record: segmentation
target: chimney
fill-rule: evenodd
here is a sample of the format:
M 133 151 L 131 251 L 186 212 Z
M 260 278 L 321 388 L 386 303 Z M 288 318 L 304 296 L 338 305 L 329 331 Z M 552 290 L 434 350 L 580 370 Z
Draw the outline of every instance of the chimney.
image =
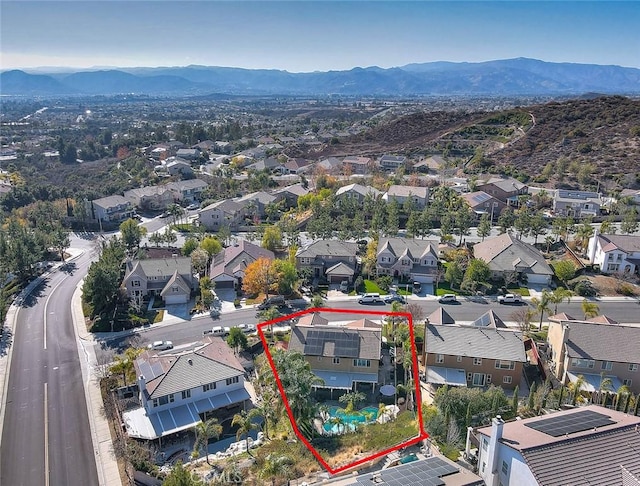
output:
M 491 434 L 487 453 L 485 474 L 484 477 L 487 486 L 498 486 L 500 477 L 500 455 L 499 451 L 500 441 L 502 438 L 504 422 L 499 414 L 496 417 L 492 419 Z
M 594 231 L 593 237 L 589 241 L 588 253 L 589 255 L 589 261 L 592 265 L 594 263 L 597 244 L 598 237 L 599 233 L 599 228 L 595 228 Z

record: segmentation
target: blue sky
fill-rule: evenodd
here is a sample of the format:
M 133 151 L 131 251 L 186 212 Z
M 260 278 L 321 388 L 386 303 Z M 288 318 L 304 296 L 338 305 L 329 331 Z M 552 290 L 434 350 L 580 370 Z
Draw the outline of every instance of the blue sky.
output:
M 283 69 L 293 72 L 339 70 L 371 66 L 390 67 L 437 60 L 474 62 L 519 57 L 530 57 L 546 61 L 609 64 L 640 68 L 640 1 L 584 1 L 498 1 L 494 2 L 432 1 L 194 1 L 24 1 L 2 0 L 0 4 L 0 69 L 43 66 L 81 67 L 104 66 L 182 66 L 192 64 L 253 68 Z

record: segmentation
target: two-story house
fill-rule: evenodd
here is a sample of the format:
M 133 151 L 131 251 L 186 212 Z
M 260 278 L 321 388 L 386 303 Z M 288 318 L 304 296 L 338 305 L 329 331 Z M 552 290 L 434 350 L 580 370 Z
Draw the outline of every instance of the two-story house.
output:
M 568 216 L 577 218 L 600 215 L 600 208 L 604 204 L 600 194 L 596 192 L 567 190 L 561 189 L 553 191 L 553 211 L 556 216 Z
M 603 273 L 607 273 L 638 274 L 640 267 L 640 236 L 600 234 L 596 230 L 595 234 L 589 241 L 587 253 L 589 256 L 590 263 L 597 265 Z
M 309 193 L 309 189 L 304 187 L 301 183 L 287 186 L 274 190 L 271 194 L 276 198 L 275 202 L 282 204 L 282 209 L 285 210 L 297 207 L 298 200 L 300 196 L 303 196 Z
M 144 351 L 134 362 L 139 393 L 140 408 L 123 413 L 123 423 L 130 437 L 151 440 L 163 437 L 194 427 L 200 422 L 212 416 L 222 419 L 227 417 L 235 410 L 244 408 L 246 401 L 250 400 L 250 395 L 245 386 L 244 369 L 228 345 L 220 337 L 206 336 L 197 342 L 180 346 L 168 351 Z
M 197 289 L 198 283 L 194 276 L 190 257 L 174 257 L 172 258 L 155 258 L 136 260 L 131 260 L 126 263 L 126 271 L 122 285 L 129 298 L 148 297 L 153 296 L 162 297 L 166 304 L 176 304 L 188 302 L 192 291 Z
M 298 269 L 311 268 L 313 278 L 325 278 L 330 283 L 339 283 L 346 280 L 352 283 L 355 274 L 358 269 L 357 255 L 358 245 L 354 242 L 347 242 L 335 240 L 319 240 L 299 249 L 296 254 L 296 266 Z
M 506 203 L 483 191 L 478 191 L 474 192 L 461 194 L 461 197 L 466 203 L 476 216 L 476 219 L 480 219 L 483 214 L 488 214 L 490 221 L 494 221 L 498 219 L 503 209 L 507 207 Z
M 370 173 L 372 166 L 373 162 L 371 158 L 362 156 L 347 156 L 342 160 L 343 166 L 343 172 L 348 173 L 359 175 L 365 175 Z
M 87 211 L 91 219 L 103 223 L 118 224 L 127 219 L 131 218 L 134 214 L 134 208 L 131 202 L 124 197 L 119 195 L 113 195 L 86 202 Z
M 392 185 L 382 197 L 387 203 L 394 201 L 403 206 L 410 199 L 415 209 L 422 209 L 427 205 L 429 197 L 429 191 L 428 187 L 411 186 L 401 185 Z
M 479 181 L 476 185 L 476 190 L 484 192 L 492 196 L 499 201 L 510 206 L 518 206 L 519 204 L 518 196 L 528 194 L 528 186 L 513 178 L 491 177 L 488 180 Z
M 165 186 L 145 186 L 147 187 L 135 188 L 130 190 L 124 191 L 124 198 L 128 200 L 132 205 L 143 210 L 159 211 L 165 209 L 169 206 L 174 203 L 174 194 Z
M 378 243 L 376 268 L 378 275 L 389 275 L 395 278 L 401 278 L 427 284 L 433 283 L 438 263 L 438 243 L 434 241 L 408 238 L 380 238 Z
M 193 176 L 194 171 L 189 162 L 183 159 L 179 158 L 173 158 L 165 160 L 164 168 L 169 176 Z
M 342 390 L 356 390 L 359 384 L 368 384 L 374 388 L 379 382 L 379 363 L 381 358 L 382 336 L 382 325 L 366 319 L 350 322 L 343 326 L 329 325 L 329 321 L 316 313 L 303 316 L 292 327 L 288 350 L 299 352 L 304 355 L 313 373 L 325 382 L 317 387 Z
M 237 243 L 225 248 L 221 252 L 214 256 L 209 273 L 210 280 L 215 282 L 216 288 L 220 289 L 225 288 L 230 288 L 241 289 L 246 267 L 259 258 L 266 258 L 272 261 L 275 257 L 273 252 L 256 245 L 245 240 L 239 240 Z
M 513 389 L 520 384 L 523 372 L 523 366 L 527 359 L 525 351 L 524 338 L 521 332 L 486 326 L 464 326 L 427 324 L 425 330 L 425 350 L 426 380 L 430 392 L 434 393 L 442 385 L 477 387 L 484 387 L 492 384 L 508 389 Z
M 367 196 L 374 198 L 382 197 L 382 193 L 373 187 L 360 185 L 361 184 L 353 183 L 339 188 L 336 192 L 336 200 L 338 204 L 343 201 L 347 200 L 356 201 L 358 205 L 362 205 Z
M 640 327 L 620 324 L 611 324 L 572 320 L 549 320 L 548 339 L 550 357 L 550 369 L 562 384 L 576 381 L 580 375 L 584 378 L 583 391 L 589 393 L 600 391 L 603 377 L 610 379 L 612 391 L 616 391 L 623 385 L 628 386 L 634 394 L 640 392 L 640 354 L 638 344 L 640 340 Z
M 382 170 L 389 171 L 395 171 L 401 167 L 405 167 L 407 163 L 407 159 L 405 156 L 389 155 L 384 155 L 378 160 L 378 164 Z
M 201 150 L 197 146 L 193 148 L 181 148 L 176 151 L 176 157 L 192 162 L 198 160 L 201 155 Z
M 474 257 L 487 263 L 491 272 L 491 279 L 496 280 L 502 279 L 514 283 L 525 279 L 528 283 L 544 285 L 549 285 L 554 274 L 553 270 L 547 263 L 542 253 L 533 246 L 522 241 L 507 233 L 490 238 L 474 245 L 473 250 Z
M 242 223 L 246 213 L 246 206 L 233 200 L 222 200 L 211 204 L 202 209 L 198 214 L 198 219 L 200 224 L 210 231 L 216 231 L 225 226 L 232 231 L 236 230 Z
M 166 186 L 172 193 L 174 195 L 174 199 L 184 204 L 189 204 L 200 201 L 202 198 L 202 194 L 208 185 L 205 181 L 198 179 L 189 179 L 187 180 L 177 181 L 168 183 Z
M 487 486 L 616 485 L 638 485 L 640 476 L 640 432 L 640 418 L 631 415 L 594 405 L 567 410 L 563 410 L 550 414 L 505 423 L 500 416 L 494 417 L 491 426 L 467 430 L 466 455 L 471 453 L 471 443 L 479 443 L 477 459 L 478 472 Z
M 267 206 L 276 202 L 276 196 L 262 191 L 251 193 L 233 200 L 245 208 L 245 214 L 250 217 L 255 217 L 261 220 L 265 215 L 265 209 Z

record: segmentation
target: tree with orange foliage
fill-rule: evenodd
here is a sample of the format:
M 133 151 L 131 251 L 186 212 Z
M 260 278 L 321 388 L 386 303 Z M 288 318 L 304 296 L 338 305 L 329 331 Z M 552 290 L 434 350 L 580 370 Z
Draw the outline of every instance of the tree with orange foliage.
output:
M 257 295 L 263 291 L 268 299 L 270 289 L 271 290 L 276 288 L 278 280 L 278 273 L 276 272 L 271 260 L 265 257 L 261 257 L 251 263 L 246 267 L 242 285 L 243 290 L 250 295 Z

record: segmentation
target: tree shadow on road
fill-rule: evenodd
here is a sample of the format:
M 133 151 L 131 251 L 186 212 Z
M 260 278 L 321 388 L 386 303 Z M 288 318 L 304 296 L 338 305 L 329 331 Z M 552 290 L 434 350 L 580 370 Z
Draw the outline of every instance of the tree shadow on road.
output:
M 60 266 L 60 271 L 70 276 L 74 274 L 75 270 L 77 269 L 77 265 L 73 262 L 67 262 Z
M 16 299 L 15 304 L 20 307 L 31 307 L 35 306 L 38 302 L 38 300 L 43 294 L 48 285 L 48 279 L 42 278 L 30 292 L 27 296 L 20 298 Z
M 13 333 L 11 329 L 7 326 L 2 326 L 2 332 L 0 340 L 0 357 L 3 357 L 7 355 L 9 349 L 12 344 L 13 340 Z

